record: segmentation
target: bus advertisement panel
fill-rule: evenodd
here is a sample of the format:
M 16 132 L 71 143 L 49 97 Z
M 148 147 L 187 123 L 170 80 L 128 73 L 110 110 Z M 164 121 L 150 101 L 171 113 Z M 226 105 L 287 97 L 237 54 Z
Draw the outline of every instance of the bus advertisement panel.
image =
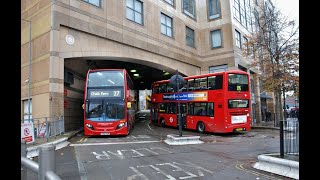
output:
M 87 74 L 85 86 L 84 101 L 84 133 L 86 136 L 95 135 L 125 135 L 129 134 L 134 125 L 134 116 L 136 109 L 135 102 L 135 96 L 133 84 L 126 70 L 124 69 L 96 69 L 94 70 L 90 69 Z
M 151 101 L 152 99 L 151 122 L 158 125 L 178 127 L 178 105 L 177 101 L 180 100 L 180 109 L 182 126 L 187 129 L 196 130 L 201 133 L 207 132 L 224 133 L 239 131 L 248 131 L 251 129 L 250 124 L 251 119 L 250 114 L 250 95 L 249 74 L 243 71 L 234 70 L 223 72 L 206 74 L 194 76 L 184 77 L 186 83 L 179 89 L 179 93 L 169 84 L 169 80 L 158 81 L 153 83 Z

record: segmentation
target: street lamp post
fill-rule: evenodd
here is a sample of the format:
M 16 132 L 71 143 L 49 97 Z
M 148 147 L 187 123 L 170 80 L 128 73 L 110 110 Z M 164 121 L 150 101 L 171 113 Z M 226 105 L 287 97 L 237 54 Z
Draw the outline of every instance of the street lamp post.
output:
M 30 76 L 31 60 L 31 33 L 32 35 L 31 30 L 31 21 L 29 20 L 21 19 L 29 23 L 29 41 L 28 56 L 28 80 L 27 78 L 28 84 L 28 122 L 30 122 Z

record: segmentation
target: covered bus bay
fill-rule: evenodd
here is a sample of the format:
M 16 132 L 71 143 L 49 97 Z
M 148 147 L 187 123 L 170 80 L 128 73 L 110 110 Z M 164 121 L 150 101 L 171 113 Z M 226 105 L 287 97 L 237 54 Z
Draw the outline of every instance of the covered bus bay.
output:
M 128 72 L 135 86 L 137 101 L 137 110 L 148 111 L 150 108 L 150 104 L 149 104 L 151 92 L 151 86 L 153 82 L 160 80 L 169 79 L 176 71 L 175 69 L 159 64 L 153 64 L 149 62 L 142 61 L 130 59 L 108 59 L 78 58 L 66 58 L 64 61 L 64 108 L 65 130 L 67 131 L 77 129 L 83 127 L 83 111 L 82 107 L 84 100 L 84 91 L 86 74 L 89 69 L 126 69 Z

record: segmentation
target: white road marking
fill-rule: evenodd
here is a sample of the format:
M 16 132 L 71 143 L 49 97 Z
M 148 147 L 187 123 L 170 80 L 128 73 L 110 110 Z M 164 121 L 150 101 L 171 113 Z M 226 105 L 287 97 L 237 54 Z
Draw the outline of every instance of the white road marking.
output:
M 154 131 L 150 126 L 150 122 L 148 125 L 148 126 L 150 130 Z
M 140 148 L 135 150 L 145 150 L 156 155 L 160 155 L 159 154 L 146 148 Z
M 191 173 L 187 171 L 186 171 L 183 169 L 177 166 L 172 164 L 173 163 L 164 163 L 160 164 L 156 164 L 161 166 L 164 165 L 168 165 L 174 168 L 177 168 L 172 170 L 172 171 L 176 172 L 178 171 L 183 172 L 189 175 L 190 176 L 180 177 L 178 178 L 181 179 L 187 179 L 197 177 L 197 175 Z
M 77 162 L 79 171 L 80 176 L 81 175 L 80 179 L 81 177 L 81 180 L 87 180 L 86 171 L 83 164 L 80 160 L 79 156 L 80 154 L 77 149 L 76 147 L 75 150 L 76 158 Z
M 145 180 L 149 180 L 146 176 L 133 167 L 130 166 L 129 168 L 137 174 L 127 177 L 127 180 L 132 180 L 136 178 L 138 176 L 139 176 Z
M 83 144 L 85 143 L 81 144 L 70 144 L 70 146 L 93 146 L 97 145 L 95 146 L 100 145 L 109 145 L 124 144 L 136 144 L 147 143 L 151 143 L 162 142 L 160 141 L 138 141 L 134 142 L 122 142 L 106 143 L 89 143 Z

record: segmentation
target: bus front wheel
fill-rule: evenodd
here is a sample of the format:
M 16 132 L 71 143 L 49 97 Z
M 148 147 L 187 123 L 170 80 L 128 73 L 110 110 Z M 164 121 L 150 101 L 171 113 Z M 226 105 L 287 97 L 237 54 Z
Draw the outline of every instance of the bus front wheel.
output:
M 205 131 L 205 126 L 203 122 L 198 122 L 197 125 L 197 132 L 201 133 L 202 135 Z

